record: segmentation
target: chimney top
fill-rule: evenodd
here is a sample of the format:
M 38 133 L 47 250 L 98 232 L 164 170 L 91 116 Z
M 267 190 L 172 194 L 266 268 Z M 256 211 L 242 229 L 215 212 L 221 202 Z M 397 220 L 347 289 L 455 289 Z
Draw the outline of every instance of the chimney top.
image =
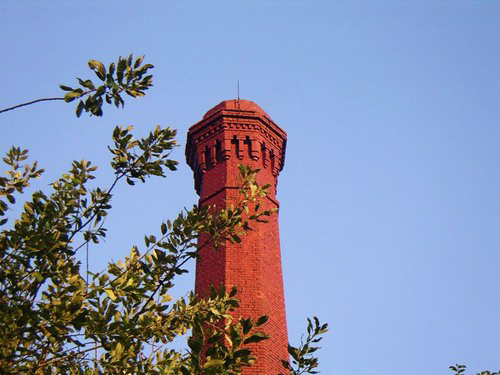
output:
M 222 110 L 247 111 L 251 111 L 269 118 L 269 115 L 253 101 L 238 99 L 227 100 L 223 101 L 208 111 L 203 117 L 204 120 L 209 117 L 215 113 Z
M 200 121 L 190 127 L 188 132 L 185 153 L 187 162 L 195 174 L 195 189 L 200 195 L 203 175 L 207 172 L 223 162 L 232 160 L 232 163 L 252 163 L 253 167 L 268 169 L 275 180 L 284 165 L 287 136 L 286 132 L 282 129 L 270 118 L 268 114 L 255 103 L 248 100 L 233 99 L 223 101 L 208 111 Z

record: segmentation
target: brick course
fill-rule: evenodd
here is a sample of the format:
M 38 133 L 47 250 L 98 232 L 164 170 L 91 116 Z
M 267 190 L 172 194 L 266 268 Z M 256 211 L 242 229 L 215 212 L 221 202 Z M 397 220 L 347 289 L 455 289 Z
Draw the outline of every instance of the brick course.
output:
M 200 197 L 200 205 L 214 205 L 219 208 L 225 207 L 238 199 L 239 173 L 238 164 L 244 164 L 261 170 L 256 177 L 259 184 L 271 184 L 270 194 L 261 204 L 264 208 L 279 207 L 279 203 L 276 199 L 277 177 L 284 164 L 286 141 L 286 133 L 256 104 L 250 101 L 235 99 L 224 101 L 207 112 L 202 120 L 189 129 L 186 150 L 186 160 L 194 172 L 195 188 Z M 196 266 L 195 292 L 203 296 L 211 285 L 216 286 L 225 285 L 228 290 L 233 286 L 237 286 L 240 306 L 234 315 L 255 318 L 262 315 L 269 315 L 269 321 L 261 328 L 270 335 L 269 339 L 253 345 L 252 349 L 257 358 L 256 364 L 250 368 L 244 369 L 243 374 L 275 375 L 284 371 L 280 360 L 288 358 L 287 347 L 288 343 L 287 334 L 278 224 L 278 217 L 275 213 L 267 223 L 252 223 L 253 231 L 243 238 L 240 244 L 227 243 L 217 250 L 208 247 L 201 250 Z

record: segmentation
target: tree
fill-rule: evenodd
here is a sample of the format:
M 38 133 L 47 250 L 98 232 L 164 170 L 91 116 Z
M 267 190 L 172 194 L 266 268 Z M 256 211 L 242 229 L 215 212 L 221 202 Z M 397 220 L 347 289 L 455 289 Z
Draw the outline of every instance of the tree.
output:
M 453 371 L 454 375 L 465 375 L 466 366 L 465 365 L 461 365 L 457 364 L 455 366 L 451 366 L 448 368 Z M 500 371 L 496 372 L 484 371 L 480 371 L 482 372 L 477 373 L 477 375 L 499 375 L 500 373 Z
M 153 176 L 164 177 L 168 171 L 175 171 L 177 162 L 168 157 L 176 145 L 175 130 L 158 126 L 147 137 L 135 140 L 131 128 L 115 127 L 112 134 L 111 165 L 116 174 L 110 188 L 89 188 L 96 167 L 89 160 L 73 161 L 71 169 L 52 184 L 50 194 L 38 190 L 24 204 L 19 218 L 8 228 L 7 212 L 28 186 L 44 172 L 36 163 L 28 164 L 28 151 L 13 146 L 3 160 L 8 165 L 7 177 L 0 177 L 0 226 L 4 227 L 0 235 L 0 372 L 45 374 L 60 373 L 76 374 L 119 373 L 212 374 L 236 374 L 256 361 L 247 345 L 268 338 L 259 329 L 267 320 L 266 315 L 254 320 L 230 315 L 238 303 L 237 290 L 213 290 L 207 299 L 199 299 L 193 293 L 174 302 L 171 292 L 176 276 L 186 272 L 185 263 L 197 257 L 199 249 L 209 245 L 216 247 L 226 241 L 239 241 L 251 228 L 252 222 L 264 220 L 274 212 L 259 210 L 257 202 L 267 194 L 268 186 L 258 186 L 255 180 L 257 171 L 240 165 L 241 180 L 240 199 L 231 207 L 218 211 L 211 207 L 196 206 L 179 214 L 174 220 L 161 223 L 157 234 L 144 236 L 144 249 L 133 247 L 125 260 L 110 263 L 107 270 L 93 273 L 84 271 L 75 255 L 91 243 L 99 244 L 106 235 L 103 219 L 109 214 L 114 187 L 123 180 L 132 185 Z M 147 74 L 153 65 L 143 63 L 143 56 L 135 59 L 131 55 L 105 67 L 100 61 L 90 60 L 88 64 L 99 80 L 99 84 L 78 78 L 80 87 L 60 86 L 66 93 L 64 97 L 39 99 L 0 111 L 6 111 L 47 100 L 77 101 L 76 114 L 79 118 L 84 111 L 96 116 L 102 116 L 104 102 L 124 107 L 123 92 L 133 97 L 143 96 L 152 83 L 152 76 Z M 283 361 L 284 369 L 293 374 L 314 373 L 319 361 L 312 354 L 319 348 L 313 346 L 328 329 L 315 318 L 308 321 L 307 338 L 298 348 L 289 346 L 292 362 Z M 188 350 L 182 351 L 172 349 L 169 345 L 177 336 L 187 335 Z M 199 244 L 200 235 L 208 241 Z

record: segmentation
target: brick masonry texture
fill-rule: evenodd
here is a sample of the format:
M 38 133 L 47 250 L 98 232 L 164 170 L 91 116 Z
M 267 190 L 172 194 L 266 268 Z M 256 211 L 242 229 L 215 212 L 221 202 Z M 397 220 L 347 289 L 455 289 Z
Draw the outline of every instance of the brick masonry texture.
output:
M 195 188 L 200 197 L 200 205 L 213 205 L 219 208 L 225 207 L 238 200 L 239 172 L 238 165 L 243 164 L 260 169 L 257 178 L 259 184 L 271 184 L 270 194 L 262 203 L 264 208 L 278 207 L 279 203 L 276 199 L 277 178 L 284 165 L 286 142 L 286 133 L 256 104 L 250 101 L 236 99 L 224 101 L 207 112 L 201 121 L 192 126 L 189 130 L 186 148 L 186 160 L 194 172 Z M 252 223 L 253 231 L 243 238 L 240 244 L 227 243 L 219 249 L 205 248 L 201 250 L 196 266 L 195 292 L 202 296 L 213 286 L 225 285 L 228 290 L 233 286 L 237 286 L 240 306 L 233 315 L 256 318 L 262 315 L 269 315 L 269 321 L 263 326 L 263 330 L 270 335 L 270 339 L 253 345 L 252 349 L 257 358 L 256 364 L 250 368 L 245 368 L 243 374 L 275 375 L 284 371 L 280 360 L 288 358 L 287 348 L 288 344 L 278 223 L 278 215 L 273 215 L 268 223 Z

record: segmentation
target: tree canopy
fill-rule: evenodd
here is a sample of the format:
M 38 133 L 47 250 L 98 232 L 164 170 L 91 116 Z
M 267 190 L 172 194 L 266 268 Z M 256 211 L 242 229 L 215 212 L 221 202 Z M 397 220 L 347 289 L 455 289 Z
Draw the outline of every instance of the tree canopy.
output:
M 157 126 L 144 138 L 133 138 L 133 127 L 114 127 L 109 148 L 114 177 L 109 187 L 93 187 L 96 166 L 87 160 L 73 161 L 70 170 L 51 184 L 48 192 L 38 190 L 23 202 L 19 218 L 13 220 L 7 215 L 28 187 L 44 174 L 37 164 L 28 162 L 28 150 L 12 147 L 3 160 L 7 167 L 6 177 L 0 177 L 0 355 L 0 372 L 46 374 L 58 373 L 79 374 L 118 373 L 165 374 L 238 374 L 244 366 L 250 366 L 256 361 L 248 345 L 268 338 L 261 330 L 268 317 L 236 317 L 231 313 L 238 305 L 237 290 L 214 289 L 207 298 L 201 299 L 192 293 L 184 298 L 175 299 L 172 290 L 177 276 L 187 272 L 185 263 L 197 257 L 200 249 L 209 245 L 217 247 L 227 241 L 239 242 L 252 227 L 254 221 L 264 221 L 275 212 L 261 209 L 257 202 L 267 195 L 268 186 L 258 186 L 255 178 L 258 171 L 241 164 L 240 200 L 222 211 L 196 205 L 179 213 L 176 218 L 159 224 L 157 232 L 144 236 L 144 247 L 133 246 L 125 259 L 109 263 L 107 270 L 95 272 L 86 271 L 75 255 L 90 243 L 99 244 L 106 236 L 105 218 L 110 213 L 115 187 L 124 181 L 130 185 L 147 181 L 148 177 L 163 177 L 176 170 L 177 162 L 169 157 L 176 144 L 176 130 Z M 123 93 L 133 98 L 143 96 L 154 78 L 147 72 L 154 67 L 131 55 L 107 66 L 95 59 L 87 62 L 99 81 L 77 79 L 80 87 L 60 86 L 66 93 L 63 97 L 39 99 L 2 110 L 3 112 L 46 100 L 77 101 L 75 111 L 78 118 L 83 112 L 102 117 L 104 103 L 124 107 Z M 314 353 L 328 326 L 315 319 L 308 319 L 307 336 L 298 347 L 289 346 L 291 362 L 283 361 L 283 372 L 292 374 L 315 373 L 319 363 Z M 183 350 L 174 349 L 171 344 L 174 339 L 186 335 L 187 347 Z M 200 244 L 200 235 L 208 239 Z

